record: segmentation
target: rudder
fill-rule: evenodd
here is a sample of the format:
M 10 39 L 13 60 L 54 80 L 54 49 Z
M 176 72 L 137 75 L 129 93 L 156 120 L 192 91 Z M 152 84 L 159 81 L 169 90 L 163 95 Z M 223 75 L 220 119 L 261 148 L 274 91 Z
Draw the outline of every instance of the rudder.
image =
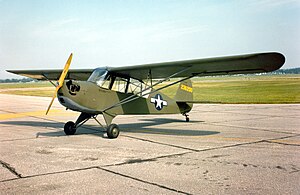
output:
M 193 91 L 192 82 L 189 78 L 188 80 L 183 81 L 180 83 L 175 96 L 175 100 L 182 114 L 185 114 L 189 112 L 192 108 L 193 104 L 191 103 L 193 100 Z

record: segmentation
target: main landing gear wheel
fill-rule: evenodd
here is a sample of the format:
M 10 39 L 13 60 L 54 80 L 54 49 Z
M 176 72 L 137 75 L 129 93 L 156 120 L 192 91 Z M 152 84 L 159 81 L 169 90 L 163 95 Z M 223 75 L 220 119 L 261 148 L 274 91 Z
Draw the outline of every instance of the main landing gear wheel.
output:
M 76 127 L 74 122 L 71 121 L 67 122 L 64 126 L 64 131 L 66 135 L 74 135 L 76 131 Z
M 117 138 L 119 134 L 120 130 L 119 132 L 119 128 L 118 125 L 114 124 L 112 124 L 108 126 L 107 129 L 107 134 L 108 138 L 113 139 Z

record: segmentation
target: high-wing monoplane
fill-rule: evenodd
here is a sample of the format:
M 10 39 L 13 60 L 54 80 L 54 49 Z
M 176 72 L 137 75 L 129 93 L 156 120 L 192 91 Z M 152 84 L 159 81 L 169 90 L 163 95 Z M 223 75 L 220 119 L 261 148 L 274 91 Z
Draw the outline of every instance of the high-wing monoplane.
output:
M 76 129 L 92 118 L 94 119 L 103 127 L 96 117 L 98 114 L 103 115 L 106 125 L 107 136 L 110 138 L 117 138 L 120 132 L 118 125 L 112 123 L 113 119 L 118 115 L 135 115 L 158 114 L 182 114 L 187 122 L 189 121 L 188 114 L 196 101 L 193 100 L 193 90 L 191 78 L 196 77 L 222 75 L 261 73 L 273 71 L 278 69 L 285 63 L 285 58 L 282 54 L 275 52 L 242 55 L 180 61 L 118 67 L 105 67 L 93 69 L 69 69 L 73 54 L 70 55 L 63 70 L 6 70 L 9 72 L 40 80 L 49 80 L 56 88 L 55 92 L 46 113 L 48 113 L 53 102 L 57 96 L 59 103 L 67 108 L 81 113 L 75 122 L 69 121 L 64 126 L 64 134 L 71 135 L 75 134 Z M 175 97 L 171 98 L 161 92 L 162 88 L 163 89 L 179 83 Z M 159 84 L 168 81 L 166 85 L 162 86 Z M 57 84 L 53 83 L 54 80 L 58 80 Z

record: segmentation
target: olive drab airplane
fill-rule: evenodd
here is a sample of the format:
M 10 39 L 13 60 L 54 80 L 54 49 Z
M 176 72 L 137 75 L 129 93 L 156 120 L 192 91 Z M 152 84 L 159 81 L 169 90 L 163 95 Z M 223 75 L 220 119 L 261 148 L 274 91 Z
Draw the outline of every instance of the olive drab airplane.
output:
M 285 58 L 282 54 L 275 52 L 242 55 L 179 61 L 140 65 L 133 66 L 113 67 L 105 67 L 93 69 L 77 69 L 69 70 L 73 54 L 70 55 L 63 70 L 8 70 L 6 71 L 39 80 L 48 80 L 56 87 L 55 92 L 46 113 L 47 114 L 56 96 L 61 104 L 67 108 L 81 113 L 75 122 L 69 121 L 64 126 L 64 131 L 66 135 L 75 135 L 76 129 L 92 118 L 96 120 L 107 132 L 108 138 L 117 138 L 119 134 L 119 127 L 111 122 L 118 115 L 174 114 L 182 114 L 188 123 L 189 119 L 187 114 L 191 111 L 193 104 L 198 102 L 193 100 L 193 90 L 191 78 L 195 77 L 221 75 L 245 74 L 270 72 L 278 69 L 285 63 Z M 171 98 L 161 92 L 162 88 L 163 89 L 179 83 L 175 97 Z M 106 124 L 105 128 L 96 117 L 99 113 L 103 115 Z M 164 86 L 158 84 L 168 81 Z M 53 83 L 52 80 L 58 80 L 57 84 Z

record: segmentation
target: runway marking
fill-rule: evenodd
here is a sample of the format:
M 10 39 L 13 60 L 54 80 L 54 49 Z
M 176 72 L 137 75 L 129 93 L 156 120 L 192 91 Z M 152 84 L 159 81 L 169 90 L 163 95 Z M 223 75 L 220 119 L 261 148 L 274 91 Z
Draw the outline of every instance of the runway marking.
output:
M 4 120 L 16 118 L 29 117 L 44 116 L 45 114 L 45 110 L 42 110 L 38 111 L 25 112 L 15 113 L 10 113 L 0 114 L 0 120 Z M 58 112 L 60 114 L 74 114 L 72 113 L 64 113 L 64 110 L 60 110 L 56 109 L 58 110 L 51 110 L 48 115 L 49 116 L 57 116 Z

